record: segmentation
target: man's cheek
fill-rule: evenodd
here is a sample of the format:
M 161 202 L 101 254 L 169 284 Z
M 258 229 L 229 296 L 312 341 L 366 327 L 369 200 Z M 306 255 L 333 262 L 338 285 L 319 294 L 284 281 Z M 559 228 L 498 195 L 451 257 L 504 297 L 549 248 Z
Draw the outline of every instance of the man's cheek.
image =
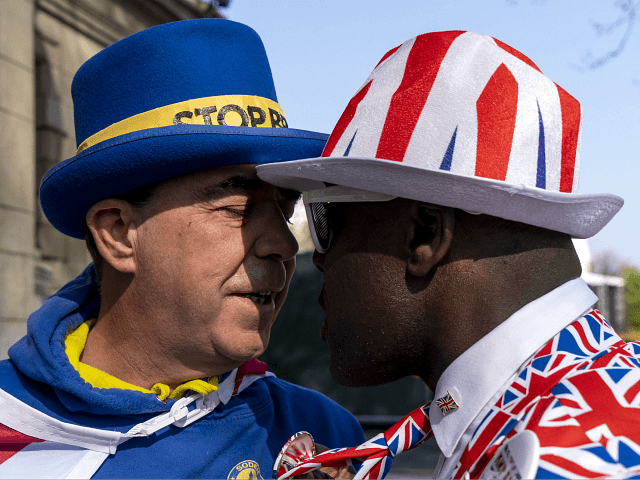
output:
M 295 257 L 285 262 L 284 261 L 284 265 L 286 273 L 286 279 L 284 288 L 278 295 L 276 299 L 276 314 L 283 304 L 286 299 L 291 281 L 295 271 L 296 262 Z
M 287 288 L 295 272 L 296 264 L 296 260 L 295 256 L 292 258 L 284 262 L 284 265 L 286 273 L 287 284 Z

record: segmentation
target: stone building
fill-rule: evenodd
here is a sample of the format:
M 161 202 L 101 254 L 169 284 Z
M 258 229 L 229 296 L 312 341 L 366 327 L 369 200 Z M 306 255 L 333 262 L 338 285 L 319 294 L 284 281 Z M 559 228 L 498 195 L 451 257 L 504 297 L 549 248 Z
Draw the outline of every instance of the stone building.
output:
M 26 333 L 26 318 L 46 298 L 79 273 L 90 261 L 83 241 L 68 238 L 58 232 L 48 223 L 39 206 L 38 191 L 41 176 L 53 165 L 74 155 L 76 150 L 72 104 L 70 88 L 74 73 L 86 60 L 108 45 L 135 32 L 158 24 L 185 19 L 220 16 L 214 3 L 203 0 L 0 0 L 0 324 L 0 358 L 5 358 L 8 347 Z

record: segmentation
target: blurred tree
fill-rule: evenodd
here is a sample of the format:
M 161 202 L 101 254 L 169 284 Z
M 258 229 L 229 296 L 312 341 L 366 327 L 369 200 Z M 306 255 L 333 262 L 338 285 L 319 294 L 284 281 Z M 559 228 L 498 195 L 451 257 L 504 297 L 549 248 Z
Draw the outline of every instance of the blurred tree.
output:
M 617 0 L 613 3 L 619 11 L 619 15 L 617 19 L 609 22 L 594 22 L 593 27 L 599 36 L 605 36 L 618 35 L 622 32 L 620 39 L 616 47 L 610 50 L 603 55 L 594 58 L 592 54 L 588 54 L 585 60 L 587 68 L 591 69 L 595 69 L 600 67 L 617 57 L 624 49 L 633 31 L 636 21 L 640 0 Z
M 640 330 L 640 272 L 638 269 L 630 267 L 624 269 L 622 276 L 625 280 L 627 291 L 626 296 L 627 304 L 627 322 L 630 327 L 636 330 Z
M 597 69 L 619 56 L 627 45 L 628 41 L 631 36 L 638 16 L 640 4 L 640 0 L 616 0 L 611 3 L 619 13 L 615 20 L 604 22 L 599 22 L 593 21 L 592 26 L 599 37 L 619 35 L 619 40 L 616 46 L 602 55 L 596 56 L 590 51 L 587 52 L 582 62 L 587 69 Z M 506 0 L 510 5 L 518 6 L 518 0 Z M 529 0 L 533 3 L 545 3 L 546 0 Z
M 628 265 L 622 260 L 612 251 L 605 251 L 596 255 L 591 263 L 591 271 L 598 274 L 618 276 L 624 278 L 626 287 L 627 317 L 627 324 L 633 330 L 640 331 L 640 272 L 636 267 Z M 628 338 L 635 339 L 636 335 Z

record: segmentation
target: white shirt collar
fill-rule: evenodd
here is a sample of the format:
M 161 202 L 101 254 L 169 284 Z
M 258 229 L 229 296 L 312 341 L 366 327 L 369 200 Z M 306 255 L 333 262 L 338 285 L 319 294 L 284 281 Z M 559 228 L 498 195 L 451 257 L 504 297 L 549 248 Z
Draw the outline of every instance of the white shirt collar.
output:
M 437 383 L 434 399 L 438 399 L 450 392 L 460 407 L 444 416 L 434 400 L 431 404 L 429 412 L 431 425 L 437 442 L 445 457 L 451 456 L 464 432 L 486 404 L 515 373 L 523 363 L 556 334 L 585 313 L 597 302 L 598 298 L 582 279 L 573 279 L 523 307 L 469 348 L 446 369 Z

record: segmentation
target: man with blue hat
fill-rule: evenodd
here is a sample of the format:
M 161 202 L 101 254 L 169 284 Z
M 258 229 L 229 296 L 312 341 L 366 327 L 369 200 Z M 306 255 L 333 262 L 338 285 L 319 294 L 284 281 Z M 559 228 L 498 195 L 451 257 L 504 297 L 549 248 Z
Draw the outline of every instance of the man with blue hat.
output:
M 45 215 L 59 231 L 76 238 L 86 238 L 94 263 L 29 317 L 28 334 L 8 350 L 10 359 L 0 363 L 0 478 L 261 478 L 270 475 L 273 462 L 286 440 L 298 430 L 308 430 L 326 446 L 337 447 L 362 442 L 362 431 L 353 416 L 322 395 L 279 380 L 257 358 L 267 347 L 271 327 L 286 297 L 298 247 L 287 225 L 299 193 L 269 185 L 256 176 L 255 165 L 319 155 L 327 139 L 321 134 L 289 128 L 277 99 L 264 47 L 256 32 L 241 24 L 216 18 L 172 23 L 145 30 L 108 47 L 80 67 L 72 85 L 78 154 L 54 167 L 42 179 L 40 198 Z
M 597 298 L 581 278 L 581 266 L 570 238 L 589 238 L 602 229 L 621 208 L 624 200 L 611 194 L 577 194 L 580 161 L 581 105 L 521 53 L 493 37 L 458 31 L 427 33 L 411 39 L 386 54 L 350 102 L 331 135 L 321 157 L 258 167 L 259 177 L 275 185 L 302 191 L 315 247 L 314 262 L 324 274 L 324 287 L 319 300 L 327 315 L 321 333 L 330 348 L 331 373 L 341 383 L 352 386 L 376 385 L 417 374 L 434 393 L 434 401 L 415 410 L 387 431 L 357 448 L 321 453 L 311 460 L 278 464 L 278 474 L 288 479 L 322 466 L 352 464 L 360 467 L 356 478 L 384 478 L 395 456 L 434 436 L 442 453 L 434 478 L 531 478 L 634 477 L 640 473 L 640 343 L 625 343 L 594 307 Z

